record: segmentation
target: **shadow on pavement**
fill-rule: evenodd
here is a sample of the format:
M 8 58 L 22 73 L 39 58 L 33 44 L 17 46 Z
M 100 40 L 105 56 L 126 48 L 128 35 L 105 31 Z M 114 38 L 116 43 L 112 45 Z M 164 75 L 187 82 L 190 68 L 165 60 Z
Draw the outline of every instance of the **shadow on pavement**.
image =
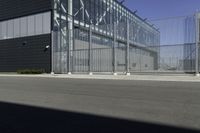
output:
M 130 121 L 126 120 L 103 117 L 92 115 L 62 111 L 55 110 L 42 108 L 27 106 L 0 102 L 0 133 L 78 133 L 112 133 L 119 132 L 124 133 L 128 132 L 145 133 L 196 133 L 200 131 L 198 131 L 167 126 L 157 125 L 155 124 L 145 123 L 134 121 Z

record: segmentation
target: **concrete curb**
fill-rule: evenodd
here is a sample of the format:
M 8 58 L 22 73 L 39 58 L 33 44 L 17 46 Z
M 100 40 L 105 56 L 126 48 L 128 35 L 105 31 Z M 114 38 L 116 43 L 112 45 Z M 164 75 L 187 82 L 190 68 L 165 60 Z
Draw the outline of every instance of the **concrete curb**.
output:
M 110 80 L 132 80 L 149 81 L 166 81 L 183 82 L 200 82 L 200 77 L 196 77 L 191 75 L 171 75 L 173 76 L 166 75 L 168 76 L 160 75 L 132 75 L 128 76 L 124 75 L 120 75 L 116 76 L 112 75 L 82 75 L 76 74 L 72 75 L 64 74 L 50 74 L 32 75 L 27 75 L 9 74 L 0 74 L 0 77 L 19 77 L 42 78 L 52 78 L 69 79 L 93 79 Z

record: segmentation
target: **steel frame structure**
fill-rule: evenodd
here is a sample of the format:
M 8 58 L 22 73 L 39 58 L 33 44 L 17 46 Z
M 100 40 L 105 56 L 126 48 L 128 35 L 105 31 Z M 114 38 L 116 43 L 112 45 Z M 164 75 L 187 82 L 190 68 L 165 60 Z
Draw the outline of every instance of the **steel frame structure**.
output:
M 85 41 L 89 43 L 83 48 L 88 50 L 88 72 L 92 73 L 92 49 L 96 39 L 103 38 L 105 43 L 109 40 L 110 44 L 100 44 L 112 49 L 112 65 L 113 67 L 112 72 L 115 73 L 117 72 L 117 48 L 120 47 L 124 48 L 126 54 L 124 60 L 126 62 L 125 71 L 129 75 L 129 60 L 130 56 L 129 55 L 130 47 L 136 47 L 157 53 L 158 55 L 158 49 L 146 48 L 152 46 L 160 46 L 159 37 L 159 31 L 153 25 L 149 23 L 144 19 L 140 18 L 136 13 L 131 11 L 117 1 L 115 0 L 54 0 L 54 9 L 53 16 L 54 16 L 52 32 L 53 36 L 52 47 L 53 45 L 52 55 L 53 59 L 52 68 L 52 72 L 61 73 L 66 73 L 70 74 L 73 70 L 73 50 L 79 49 L 75 41 L 81 39 L 75 36 L 75 31 L 80 36 L 82 33 L 85 37 Z

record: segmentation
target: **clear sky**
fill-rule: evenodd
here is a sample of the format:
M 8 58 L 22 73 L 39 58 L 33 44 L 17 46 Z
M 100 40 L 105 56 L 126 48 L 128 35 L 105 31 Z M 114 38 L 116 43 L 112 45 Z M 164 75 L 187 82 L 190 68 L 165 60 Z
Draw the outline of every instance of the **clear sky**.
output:
M 138 10 L 138 15 L 144 18 L 152 19 L 156 19 L 169 17 L 178 16 L 183 16 L 194 13 L 195 12 L 198 10 L 200 10 L 200 0 L 126 0 L 124 4 L 130 9 L 134 11 L 134 10 Z M 118 0 L 120 1 L 122 0 Z

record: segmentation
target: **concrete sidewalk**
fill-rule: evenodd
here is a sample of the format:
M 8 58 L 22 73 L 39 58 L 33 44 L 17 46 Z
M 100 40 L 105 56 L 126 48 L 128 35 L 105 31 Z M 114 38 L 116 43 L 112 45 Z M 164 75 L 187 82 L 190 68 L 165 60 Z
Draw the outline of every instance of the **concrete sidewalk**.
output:
M 10 74 L 12 73 L 7 74 L 3 73 L 5 74 L 0 74 L 0 77 L 27 77 L 44 78 L 60 78 L 65 79 L 63 78 L 74 79 L 94 79 L 111 80 L 135 80 L 152 81 L 167 81 L 184 82 L 200 82 L 200 77 L 197 77 L 193 75 L 179 74 L 174 74 L 168 75 L 170 74 L 156 75 L 149 75 L 151 74 L 146 75 L 142 75 L 136 74 L 138 75 L 132 74 L 131 76 L 121 75 L 113 76 L 115 75 L 106 75 L 108 74 L 102 75 L 98 75 L 100 74 L 95 75 L 79 74 L 74 74 L 70 75 L 64 74 L 50 74 L 32 75 L 28 75 Z

